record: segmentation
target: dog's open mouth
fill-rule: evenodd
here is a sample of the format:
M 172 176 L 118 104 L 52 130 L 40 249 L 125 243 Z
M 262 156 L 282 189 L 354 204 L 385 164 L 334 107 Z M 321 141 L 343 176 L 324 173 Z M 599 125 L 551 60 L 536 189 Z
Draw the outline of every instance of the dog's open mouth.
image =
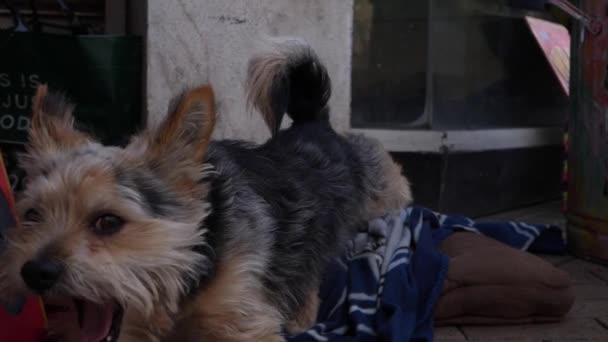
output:
M 100 304 L 84 300 L 71 297 L 55 297 L 44 299 L 46 313 L 50 321 L 60 322 L 60 326 L 72 331 L 61 332 L 73 337 L 78 342 L 106 342 L 116 341 L 119 336 L 123 313 L 122 307 L 114 302 Z

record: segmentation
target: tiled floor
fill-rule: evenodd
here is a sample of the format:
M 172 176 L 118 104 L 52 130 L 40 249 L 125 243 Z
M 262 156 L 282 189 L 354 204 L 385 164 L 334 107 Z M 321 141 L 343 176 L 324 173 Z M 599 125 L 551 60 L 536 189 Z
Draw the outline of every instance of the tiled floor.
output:
M 608 342 L 608 267 L 591 263 L 569 256 L 542 256 L 556 266 L 570 273 L 574 280 L 576 295 L 576 301 L 573 308 L 564 321 L 559 323 L 511 326 L 469 326 L 443 327 L 435 330 L 435 341 L 440 342 L 459 342 L 466 341 L 489 342 L 589 342 Z M 564 219 L 559 210 L 559 203 L 554 202 L 533 207 L 492 216 L 484 219 L 493 220 L 516 220 L 533 223 L 549 223 L 564 226 Z

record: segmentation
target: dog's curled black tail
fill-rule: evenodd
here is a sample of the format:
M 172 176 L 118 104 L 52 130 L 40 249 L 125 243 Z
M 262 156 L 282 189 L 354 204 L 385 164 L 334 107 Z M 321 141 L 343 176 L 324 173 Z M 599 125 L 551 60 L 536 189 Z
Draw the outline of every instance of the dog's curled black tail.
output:
M 328 103 L 331 93 L 331 82 L 325 66 L 321 63 L 315 51 L 306 43 L 297 39 L 283 39 L 268 40 L 268 47 L 250 60 L 247 75 L 247 100 L 250 107 L 252 106 L 260 111 L 266 124 L 274 135 L 279 130 L 283 116 L 286 112 L 295 124 L 311 121 L 328 121 L 329 110 Z

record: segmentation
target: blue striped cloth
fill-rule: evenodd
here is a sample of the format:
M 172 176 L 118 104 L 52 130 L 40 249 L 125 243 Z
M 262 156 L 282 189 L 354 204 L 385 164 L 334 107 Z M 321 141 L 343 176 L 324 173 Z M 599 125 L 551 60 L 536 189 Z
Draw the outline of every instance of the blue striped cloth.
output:
M 548 225 L 535 225 L 518 222 L 477 223 L 467 217 L 442 215 L 424 208 L 411 207 L 402 210 L 397 214 L 374 220 L 353 239 L 346 255 L 332 264 L 320 289 L 321 304 L 318 315 L 318 324 L 308 331 L 288 339 L 292 342 L 327 341 L 338 342 L 391 341 L 433 341 L 433 309 L 439 297 L 448 267 L 447 257 L 438 252 L 437 246 L 452 233 L 459 231 L 469 231 L 491 237 L 518 249 L 548 253 L 561 253 L 566 251 L 561 229 Z

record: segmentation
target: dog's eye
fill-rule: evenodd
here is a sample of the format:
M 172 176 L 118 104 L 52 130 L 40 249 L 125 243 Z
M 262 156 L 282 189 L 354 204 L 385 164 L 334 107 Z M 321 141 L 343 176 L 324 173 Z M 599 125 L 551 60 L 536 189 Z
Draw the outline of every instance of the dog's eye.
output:
M 28 209 L 25 213 L 24 217 L 24 221 L 26 222 L 30 222 L 37 223 L 41 221 L 42 220 L 42 216 L 37 210 L 33 209 Z
M 115 215 L 109 214 L 104 214 L 97 217 L 93 222 L 92 227 L 94 232 L 98 235 L 106 236 L 114 234 L 121 230 L 124 225 L 125 221 L 121 218 Z

